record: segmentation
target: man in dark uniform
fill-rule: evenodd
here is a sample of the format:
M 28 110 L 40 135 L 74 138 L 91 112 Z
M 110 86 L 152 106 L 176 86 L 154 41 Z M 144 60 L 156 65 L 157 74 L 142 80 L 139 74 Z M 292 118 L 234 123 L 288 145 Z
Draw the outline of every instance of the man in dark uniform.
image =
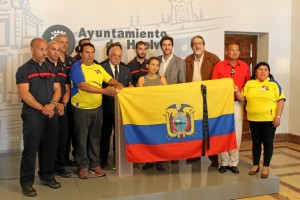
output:
M 133 83 L 135 86 L 137 82 L 139 78 L 140 77 L 145 75 L 149 72 L 148 71 L 146 67 L 147 61 L 146 57 L 147 51 L 147 45 L 145 42 L 141 41 L 140 41 L 136 43 L 136 57 L 127 64 L 127 66 L 130 70 L 132 75 Z
M 47 63 L 48 63 L 54 67 L 55 72 L 59 78 L 60 85 L 61 89 L 61 96 L 58 103 L 57 102 L 58 116 L 59 126 L 58 145 L 55 164 L 55 171 L 58 175 L 62 177 L 67 178 L 71 176 L 70 172 L 66 170 L 65 154 L 66 154 L 68 138 L 68 117 L 66 109 L 68 108 L 66 106 L 69 101 L 70 97 L 70 81 L 67 74 L 67 70 L 65 66 L 61 63 L 59 59 L 60 52 L 60 44 L 54 41 L 48 42 L 48 56 L 46 59 Z
M 74 146 L 75 140 L 74 135 L 74 131 L 73 127 L 74 127 L 72 111 L 70 101 L 69 102 L 67 105 L 68 123 L 68 139 L 67 148 L 65 156 L 65 161 L 67 166 L 76 166 L 76 164 L 74 161 L 70 160 L 69 154 L 71 150 L 71 144 L 73 148 L 72 156 L 73 155 L 74 157 L 75 153 L 75 144 Z M 66 54 L 67 53 L 68 45 L 68 36 L 64 34 L 60 34 L 55 37 L 55 41 L 59 43 L 60 44 L 61 52 L 59 58 L 60 62 L 65 66 L 68 71 L 68 75 L 72 65 L 77 61 L 76 59 Z
M 45 62 L 46 57 L 47 45 L 46 41 L 40 38 L 36 38 L 31 41 L 30 47 L 31 47 L 32 58 L 18 69 L 16 75 L 16 81 L 20 97 L 23 103 L 22 113 L 21 115 L 23 122 L 23 138 L 24 144 L 20 167 L 20 184 L 22 189 L 22 193 L 26 196 L 36 196 L 37 194 L 36 190 L 32 187 L 34 182 L 35 174 L 35 164 L 37 151 L 39 152 L 38 156 L 39 160 L 39 173 L 41 184 L 55 189 L 60 188 L 62 185 L 55 180 L 54 171 L 54 165 L 57 146 L 58 124 L 58 120 L 56 112 L 56 106 L 61 94 L 61 91 L 57 76 L 54 72 L 53 67 Z

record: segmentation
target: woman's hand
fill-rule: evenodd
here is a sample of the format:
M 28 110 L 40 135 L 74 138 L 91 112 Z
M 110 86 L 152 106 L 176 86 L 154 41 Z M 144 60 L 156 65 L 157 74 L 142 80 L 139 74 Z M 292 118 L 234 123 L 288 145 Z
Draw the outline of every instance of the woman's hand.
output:
M 279 119 L 276 115 L 273 121 L 273 124 L 275 128 L 276 128 L 280 126 L 280 117 Z

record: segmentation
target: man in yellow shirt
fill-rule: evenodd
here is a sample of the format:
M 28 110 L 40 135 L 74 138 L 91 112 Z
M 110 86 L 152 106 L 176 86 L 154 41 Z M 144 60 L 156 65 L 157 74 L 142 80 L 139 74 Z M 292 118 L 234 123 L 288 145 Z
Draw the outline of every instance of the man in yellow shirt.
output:
M 81 60 L 76 62 L 72 67 L 70 73 L 70 78 L 72 82 L 71 96 L 71 100 L 76 140 L 76 148 L 75 157 L 80 170 L 79 173 L 79 178 L 84 179 L 88 179 L 90 173 L 100 177 L 106 175 L 101 170 L 99 161 L 101 130 L 103 120 L 102 93 L 108 96 L 112 96 L 116 94 L 118 90 L 123 88 L 123 85 L 118 82 L 113 78 L 99 65 L 94 63 L 95 53 L 95 47 L 90 42 L 82 45 L 80 52 Z M 102 88 L 103 81 L 107 83 L 110 87 Z

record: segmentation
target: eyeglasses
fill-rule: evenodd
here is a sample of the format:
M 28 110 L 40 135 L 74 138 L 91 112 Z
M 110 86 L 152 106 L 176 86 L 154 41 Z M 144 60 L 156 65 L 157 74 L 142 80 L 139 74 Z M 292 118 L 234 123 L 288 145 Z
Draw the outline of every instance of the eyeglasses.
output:
M 201 46 L 205 44 L 201 42 L 197 43 L 194 43 L 191 45 L 196 46 Z
M 231 77 L 233 77 L 235 73 L 235 67 L 232 66 L 231 69 Z

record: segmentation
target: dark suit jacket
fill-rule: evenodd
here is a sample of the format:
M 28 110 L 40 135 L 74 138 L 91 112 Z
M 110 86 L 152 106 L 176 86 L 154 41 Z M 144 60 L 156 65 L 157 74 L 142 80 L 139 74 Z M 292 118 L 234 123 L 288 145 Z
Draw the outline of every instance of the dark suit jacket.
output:
M 119 66 L 119 78 L 118 82 L 119 82 L 125 86 L 123 87 L 127 87 L 129 84 L 130 82 L 132 85 L 132 76 L 129 69 L 121 63 Z M 114 115 L 114 97 L 110 96 L 103 95 L 103 111 L 104 115 Z M 111 69 L 109 61 L 105 62 L 102 62 L 101 66 L 113 77 L 114 77 L 113 73 Z M 104 89 L 107 85 L 104 81 L 102 85 Z
M 168 65 L 164 75 L 167 81 L 167 84 L 171 84 L 182 83 L 186 82 L 186 68 L 185 61 L 178 57 L 173 54 L 173 56 Z M 161 63 L 162 60 L 162 56 L 158 56 L 158 57 Z

